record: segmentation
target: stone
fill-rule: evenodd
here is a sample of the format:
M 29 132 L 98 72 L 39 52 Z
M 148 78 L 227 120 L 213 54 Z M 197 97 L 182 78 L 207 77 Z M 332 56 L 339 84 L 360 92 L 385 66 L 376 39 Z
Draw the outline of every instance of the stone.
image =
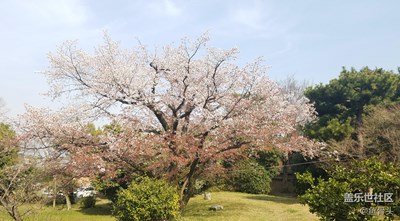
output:
M 221 205 L 216 204 L 211 206 L 210 205 L 209 210 L 214 211 L 222 210 L 223 208 L 223 206 Z
M 211 193 L 210 192 L 206 192 L 202 194 L 204 195 L 203 196 L 204 200 L 211 200 Z

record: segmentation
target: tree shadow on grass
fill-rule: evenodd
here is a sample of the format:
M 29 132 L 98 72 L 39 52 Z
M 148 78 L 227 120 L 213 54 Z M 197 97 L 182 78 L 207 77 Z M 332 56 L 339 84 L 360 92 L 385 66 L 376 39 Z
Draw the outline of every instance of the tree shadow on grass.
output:
M 184 217 L 188 218 L 190 220 L 205 220 L 211 218 L 213 219 L 211 220 L 231 220 L 232 216 L 239 215 L 241 210 L 242 212 L 244 206 L 243 203 L 230 202 L 224 201 L 215 201 L 211 202 L 209 201 L 205 201 L 203 202 L 199 202 L 195 204 L 197 205 L 191 205 L 187 206 L 181 215 Z M 223 205 L 223 210 L 215 211 L 213 211 L 209 210 L 209 206 L 216 204 Z M 234 211 L 236 212 L 231 212 Z
M 247 205 L 237 195 L 237 194 L 215 193 L 214 197 L 210 200 L 203 200 L 201 196 L 198 196 L 194 199 L 192 199 L 182 213 L 181 216 L 186 218 L 188 220 L 209 220 L 207 219 L 216 220 L 231 220 L 232 216 L 239 214 L 245 209 Z M 223 210 L 213 211 L 209 209 L 211 205 L 223 205 Z
M 299 202 L 296 197 L 283 197 L 279 196 L 261 195 L 254 195 L 252 196 L 244 196 L 245 198 L 255 200 L 269 201 L 272 202 L 281 203 L 290 205 L 293 204 L 298 204 Z
M 84 214 L 89 215 L 112 215 L 112 208 L 111 203 L 102 203 L 104 204 L 95 205 L 95 207 L 91 208 L 82 208 L 79 210 L 78 211 Z

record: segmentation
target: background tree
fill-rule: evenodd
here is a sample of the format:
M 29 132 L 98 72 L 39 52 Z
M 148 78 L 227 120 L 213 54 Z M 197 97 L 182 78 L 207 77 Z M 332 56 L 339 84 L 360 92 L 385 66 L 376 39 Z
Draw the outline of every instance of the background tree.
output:
M 306 81 L 301 82 L 296 79 L 295 79 L 294 75 L 291 75 L 286 78 L 278 83 L 285 97 L 286 102 L 298 108 L 298 112 L 297 119 L 298 122 L 305 122 L 312 120 L 310 117 L 309 112 L 304 112 L 306 111 L 300 109 L 306 106 L 310 103 L 309 97 L 308 99 L 304 94 L 305 90 L 311 85 Z M 304 125 L 300 123 L 298 126 L 304 126 Z M 314 107 L 311 111 L 315 111 Z
M 234 63 L 238 50 L 234 49 L 224 50 L 212 48 L 203 49 L 209 39 L 205 34 L 194 42 L 185 39 L 177 46 L 167 45 L 153 54 L 142 43 L 132 50 L 121 49 L 118 43 L 105 34 L 105 43 L 90 54 L 76 47 L 76 42 L 66 41 L 56 52 L 49 55 L 50 67 L 44 74 L 48 78 L 51 89 L 48 93 L 55 98 L 67 94 L 73 98 L 73 103 L 81 108 L 68 115 L 68 119 L 91 116 L 107 118 L 121 127 L 120 133 L 109 131 L 101 136 L 101 146 L 82 145 L 75 148 L 75 152 L 92 149 L 89 153 L 93 153 L 92 162 L 105 173 L 115 173 L 117 167 L 166 179 L 180 187 L 181 205 L 185 206 L 194 192 L 194 181 L 209 167 L 221 159 L 233 158 L 241 153 L 240 149 L 253 149 L 257 150 L 274 147 L 286 152 L 295 151 L 303 151 L 310 155 L 315 153 L 317 145 L 298 134 L 296 129 L 297 125 L 306 123 L 314 114 L 311 104 L 293 104 L 288 102 L 286 96 L 277 84 L 268 79 L 265 67 L 260 59 L 241 68 Z M 47 122 L 57 127 L 53 131 L 62 134 L 66 125 Z M 77 137 L 82 137 L 78 129 L 74 128 Z M 54 119 L 63 120 L 60 116 Z M 305 118 L 299 119 L 299 114 Z
M 370 114 L 365 118 L 364 127 L 364 131 L 366 150 L 366 156 L 380 156 L 381 159 L 386 162 L 400 162 L 400 104 L 395 105 L 383 106 L 378 106 L 373 108 Z
M 71 110 L 65 110 L 55 113 L 45 109 L 38 109 L 27 106 L 27 112 L 21 116 L 19 128 L 21 131 L 25 141 L 25 150 L 29 151 L 34 155 L 41 158 L 41 164 L 45 171 L 44 175 L 48 177 L 48 188 L 52 190 L 54 196 L 53 201 L 53 205 L 55 205 L 57 193 L 62 191 L 67 206 L 67 210 L 71 209 L 73 200 L 73 190 L 76 186 L 76 181 L 80 178 L 88 176 L 99 171 L 98 164 L 88 163 L 95 161 L 90 153 L 97 150 L 94 146 L 98 145 L 98 133 L 93 124 L 79 122 L 79 116 L 70 114 Z
M 9 125 L 0 122 L 0 203 L 7 213 L 13 220 L 22 221 L 24 216 L 33 211 L 27 204 L 40 200 L 40 198 L 37 193 L 41 187 L 40 182 L 41 177 L 40 172 L 35 166 L 33 159 L 25 158 L 23 159 L 20 155 L 19 138 Z M 24 212 L 21 212 L 20 207 L 25 204 Z
M 332 80 L 326 85 L 322 84 L 308 88 L 304 93 L 314 104 L 319 116 L 318 120 L 314 123 L 308 125 L 306 132 L 310 137 L 325 141 L 332 140 L 340 141 L 353 135 L 357 143 L 356 149 L 354 155 L 362 155 L 364 145 L 363 132 L 363 118 L 369 107 L 379 104 L 395 102 L 399 102 L 400 79 L 399 74 L 381 69 L 370 69 L 366 67 L 357 72 L 355 69 L 348 70 L 344 69 L 337 79 Z

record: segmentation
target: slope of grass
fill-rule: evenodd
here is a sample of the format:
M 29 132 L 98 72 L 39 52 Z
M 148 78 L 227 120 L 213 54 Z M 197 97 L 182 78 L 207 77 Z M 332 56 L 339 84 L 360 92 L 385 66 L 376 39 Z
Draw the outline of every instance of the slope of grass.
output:
M 294 220 L 299 221 L 306 221 L 319 220 L 316 216 L 310 213 L 307 206 L 299 204 L 296 198 L 290 197 L 285 197 L 249 194 L 232 192 L 217 192 L 212 194 L 212 200 L 207 201 L 202 198 L 202 196 L 197 196 L 191 199 L 187 207 L 178 221 L 223 221 L 227 220 L 234 221 L 290 221 Z M 214 204 L 221 204 L 225 209 L 218 211 L 209 211 L 208 208 Z
M 116 219 L 111 216 L 111 206 L 109 201 L 104 199 L 97 199 L 96 206 L 93 208 L 82 209 L 78 204 L 73 205 L 73 207 L 70 211 L 66 211 L 65 206 L 58 206 L 54 208 L 48 206 L 44 206 L 37 210 L 27 216 L 24 220 L 29 221 L 116 221 Z M 6 214 L 3 211 L 0 215 L 0 221 L 11 221 L 12 219 Z
M 270 220 L 275 221 L 290 221 L 294 220 L 299 221 L 307 221 L 318 220 L 315 215 L 308 212 L 308 207 L 299 204 L 295 197 L 284 197 L 228 192 L 216 192 L 212 194 L 212 200 L 204 200 L 201 196 L 197 196 L 191 199 L 187 207 L 183 213 L 178 219 L 178 221 L 264 221 Z M 95 208 L 83 209 L 79 208 L 79 205 L 73 205 L 72 210 L 68 211 L 62 205 L 55 208 L 44 206 L 34 214 L 27 217 L 25 221 L 117 221 L 111 214 L 111 206 L 109 201 L 104 199 L 98 199 Z M 222 211 L 208 211 L 209 205 L 218 204 L 225 206 Z M 12 221 L 3 211 L 0 215 L 0 221 Z

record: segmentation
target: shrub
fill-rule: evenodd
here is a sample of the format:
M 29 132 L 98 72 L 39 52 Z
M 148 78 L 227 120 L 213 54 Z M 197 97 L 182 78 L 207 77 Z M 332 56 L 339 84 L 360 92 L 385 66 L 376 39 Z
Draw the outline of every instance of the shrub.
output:
M 392 220 L 394 215 L 399 215 L 399 199 L 395 197 L 400 194 L 400 167 L 391 163 L 385 164 L 378 161 L 376 157 L 365 160 L 352 162 L 350 168 L 345 168 L 341 166 L 337 166 L 335 170 L 330 174 L 330 178 L 326 180 L 321 179 L 315 180 L 310 173 L 300 174 L 296 174 L 298 181 L 306 183 L 312 186 L 299 198 L 303 204 L 308 204 L 312 213 L 316 213 L 323 220 L 369 220 L 375 218 L 369 213 L 362 213 L 361 210 L 365 208 L 370 209 L 375 209 L 381 207 L 391 208 L 392 214 L 385 212 L 386 219 Z M 356 193 L 361 194 L 361 198 L 366 194 L 374 196 L 374 200 L 366 202 L 363 198 L 359 200 L 345 202 L 345 196 L 349 196 L 353 197 Z M 393 193 L 393 198 L 394 202 L 376 202 L 376 195 L 386 193 Z
M 345 182 L 341 182 L 335 179 L 331 178 L 327 180 L 323 180 L 319 177 L 318 185 L 313 186 L 311 183 L 312 188 L 307 190 L 305 194 L 300 197 L 303 203 L 307 203 L 310 207 L 310 212 L 315 213 L 323 219 L 321 220 L 354 220 L 354 214 L 350 215 L 353 210 L 352 206 L 357 206 L 350 203 L 344 202 L 344 197 L 345 193 L 351 192 L 350 189 L 349 184 Z M 314 182 L 310 172 L 304 173 L 306 174 L 297 175 L 297 179 L 302 181 L 306 180 Z
M 82 208 L 90 208 L 95 207 L 96 201 L 96 200 L 95 196 L 87 196 L 89 197 L 84 197 L 81 199 L 80 200 L 80 204 Z
M 231 180 L 231 184 L 235 191 L 250 193 L 259 194 L 265 194 L 269 192 L 270 188 L 271 178 L 269 173 L 264 167 L 260 165 L 256 162 L 252 160 L 243 160 L 234 166 L 234 170 L 232 174 Z
M 171 187 L 166 181 L 145 177 L 140 177 L 130 184 L 127 189 L 120 189 L 117 194 L 117 199 L 113 207 L 113 213 L 119 221 L 150 221 L 167 220 L 175 217 L 178 215 L 179 207 L 179 196 L 175 188 Z

